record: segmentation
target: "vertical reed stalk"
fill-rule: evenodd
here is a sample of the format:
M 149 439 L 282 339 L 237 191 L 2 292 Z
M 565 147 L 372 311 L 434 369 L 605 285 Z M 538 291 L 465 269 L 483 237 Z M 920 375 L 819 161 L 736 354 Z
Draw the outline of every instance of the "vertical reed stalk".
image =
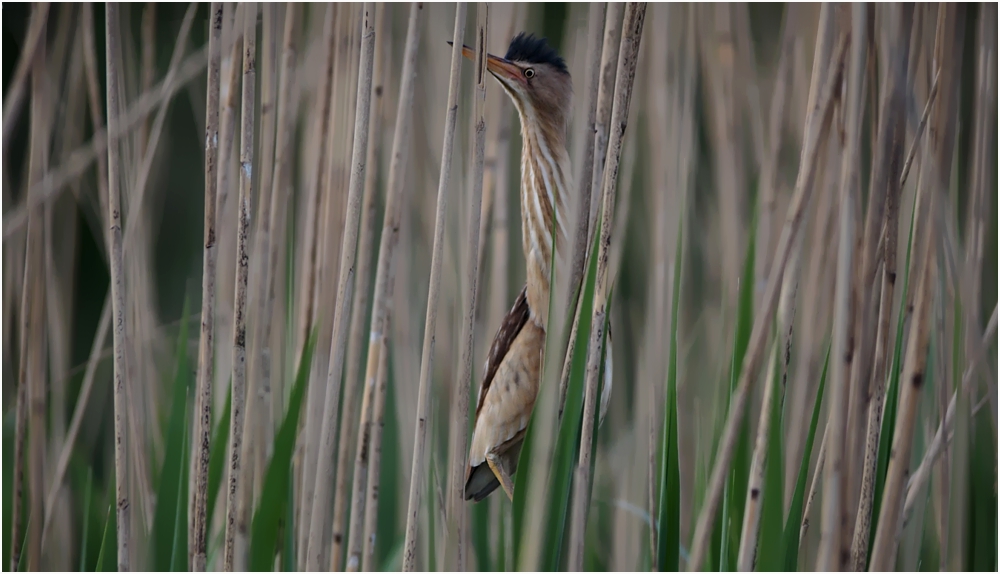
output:
M 289 151 L 294 119 L 292 88 L 295 72 L 297 13 L 294 5 L 287 3 L 283 39 L 283 50 L 278 87 L 273 178 L 269 183 L 263 176 L 259 181 L 261 188 L 269 189 L 267 198 L 261 192 L 261 208 L 258 212 L 257 239 L 255 248 L 259 265 L 255 273 L 256 319 L 254 323 L 252 383 L 247 404 L 244 422 L 244 443 L 241 458 L 254 466 L 253 481 L 247 480 L 238 501 L 236 539 L 235 569 L 240 572 L 246 569 L 249 528 L 253 511 L 254 491 L 263 487 L 263 469 L 272 428 L 271 422 L 272 322 L 277 277 L 281 271 L 278 266 L 279 247 L 283 245 L 280 228 L 288 198 L 282 191 L 289 188 Z M 264 28 L 276 28 L 275 14 L 268 14 L 269 25 Z M 250 479 L 251 474 L 248 467 L 243 476 Z M 279 70 L 275 70 L 269 74 L 275 79 Z M 266 155 L 263 162 L 270 163 Z
M 624 3 L 608 3 L 605 16 L 605 23 L 593 127 L 594 130 L 590 177 L 590 194 L 602 184 L 608 145 L 609 122 L 611 118 L 619 44 L 622 32 L 622 15 L 624 11 Z M 559 392 L 559 417 L 561 417 L 565 402 L 568 385 L 572 357 L 574 353 L 579 326 L 580 314 L 584 311 L 578 301 L 575 304 L 574 319 L 561 372 Z M 597 225 L 598 202 L 591 201 L 589 207 L 587 245 L 592 245 Z M 584 260 L 584 266 L 589 260 L 590 254 L 586 253 Z M 586 179 L 587 171 L 583 171 L 581 180 Z M 577 295 L 582 298 L 582 288 Z
M 801 237 L 794 246 L 790 261 L 783 276 L 778 306 L 776 337 L 771 346 L 768 368 L 764 379 L 765 387 L 761 403 L 757 434 L 753 450 L 737 563 L 737 571 L 751 571 L 759 551 L 758 540 L 761 519 L 766 466 L 769 462 L 769 457 L 782 457 L 782 452 L 772 453 L 768 451 L 770 432 L 783 432 L 781 428 L 771 431 L 771 415 L 774 401 L 779 401 L 779 411 L 784 403 L 785 388 L 794 322 L 794 310 L 801 256 L 802 242 Z M 782 382 L 780 388 L 776 385 L 776 372 L 780 367 Z M 784 352 L 780 354 L 784 359 L 780 366 L 776 347 L 780 344 Z M 775 496 L 781 493 L 767 492 L 767 496 Z M 778 338 L 783 333 L 784 337 Z
M 915 250 L 916 293 L 914 297 L 912 322 L 900 380 L 900 396 L 877 528 L 869 566 L 871 570 L 887 570 L 893 566 L 898 546 L 900 517 L 902 513 L 905 479 L 908 474 L 918 406 L 923 389 L 930 331 L 930 310 L 937 271 L 938 236 L 940 229 L 935 205 L 950 181 L 956 129 L 957 81 L 961 68 L 960 43 L 964 15 L 955 8 L 943 5 L 939 8 L 932 64 L 934 69 L 941 67 L 941 93 L 935 102 L 930 124 L 928 145 L 924 146 L 918 195 L 920 218 L 913 238 L 920 238 L 921 249 Z
M 892 7 L 890 13 L 891 38 L 889 70 L 878 120 L 878 133 L 870 189 L 885 189 L 884 223 L 880 235 L 883 246 L 881 284 L 874 358 L 869 383 L 863 380 L 855 381 L 859 393 L 864 392 L 865 399 L 859 407 L 859 414 L 867 410 L 867 423 L 861 478 L 860 493 L 851 549 L 852 569 L 861 571 L 866 567 L 875 483 L 875 476 L 884 402 L 887 361 L 890 345 L 889 330 L 896 276 L 896 258 L 899 216 L 900 171 L 905 130 L 904 117 L 907 60 L 911 57 L 909 53 L 909 22 L 913 15 L 904 7 Z
M 416 570 L 416 538 L 424 476 L 427 471 L 426 460 L 426 445 L 430 414 L 430 393 L 435 341 L 435 334 L 441 278 L 441 257 L 447 213 L 447 205 L 457 117 L 463 41 L 467 12 L 467 3 L 461 2 L 456 6 L 446 112 L 432 246 L 431 261 L 418 393 L 414 446 L 411 471 L 403 553 L 403 570 L 409 572 Z
M 474 136 L 472 155 L 471 189 L 468 199 L 468 237 L 465 256 L 464 311 L 461 327 L 461 338 L 459 342 L 459 360 L 454 398 L 452 409 L 455 441 L 453 446 L 451 475 L 449 480 L 451 492 L 446 494 L 449 548 L 454 548 L 454 567 L 459 571 L 466 571 L 467 552 L 465 546 L 465 532 L 466 510 L 464 503 L 464 480 L 468 455 L 469 401 L 475 331 L 476 297 L 478 290 L 478 254 L 476 250 L 480 235 L 482 194 L 485 157 L 486 67 L 489 14 L 489 3 L 479 2 L 477 8 L 475 88 L 473 94 L 473 114 Z M 446 556 L 449 561 L 452 555 L 450 551 Z
M 845 80 L 844 123 L 845 141 L 842 158 L 839 199 L 839 241 L 835 289 L 831 381 L 828 398 L 830 406 L 827 428 L 831 430 L 826 456 L 820 543 L 817 569 L 828 571 L 845 569 L 849 556 L 847 503 L 851 478 L 848 473 L 850 448 L 849 403 L 852 384 L 852 368 L 861 363 L 862 359 L 853 355 L 864 353 L 857 346 L 861 340 L 851 338 L 853 318 L 859 323 L 868 322 L 862 317 L 855 317 L 855 308 L 869 298 L 855 293 L 854 282 L 856 239 L 855 216 L 860 204 L 859 175 L 861 129 L 867 44 L 864 40 L 868 15 L 864 6 L 854 4 L 851 13 L 851 55 Z
M 237 514 L 245 474 L 241 466 L 244 453 L 243 444 L 245 432 L 244 414 L 247 408 L 246 391 L 246 323 L 247 293 L 252 185 L 252 175 L 254 160 L 254 120 L 256 89 L 256 37 L 257 5 L 244 4 L 242 105 L 241 110 L 240 168 L 240 184 L 238 205 L 236 270 L 234 312 L 232 393 L 231 398 L 229 484 L 227 492 L 227 515 L 225 531 L 223 567 L 225 571 L 233 571 L 237 560 L 236 555 L 244 555 L 247 549 L 236 546 Z
M 773 311 L 777 302 L 779 286 L 794 243 L 802 225 L 805 208 L 812 191 L 817 162 L 817 152 L 829 126 L 835 89 L 841 76 L 843 55 L 846 48 L 843 40 L 828 67 L 821 57 L 814 59 L 814 72 L 810 98 L 814 103 L 807 119 L 800 167 L 793 195 L 771 269 L 760 313 L 756 315 L 736 387 L 731 399 L 731 408 L 722 432 L 718 457 L 710 475 L 703 506 L 697 520 L 688 565 L 689 572 L 701 567 L 735 448 L 737 433 L 742 424 L 751 385 L 756 378 L 756 372 L 762 358 Z M 832 40 L 833 22 L 829 7 L 824 5 L 821 15 L 820 33 L 817 38 L 817 48 L 826 45 Z M 824 76 L 825 80 L 820 89 L 820 78 Z
M 318 306 L 323 270 L 322 265 L 325 246 L 324 220 L 320 218 L 333 199 L 328 184 L 333 166 L 332 133 L 335 128 L 336 110 L 333 105 L 336 94 L 334 87 L 336 83 L 335 69 L 339 70 L 337 39 L 339 5 L 328 4 L 323 29 L 323 41 L 326 47 L 325 73 L 319 93 L 319 138 L 313 187 L 313 213 L 307 217 L 305 238 L 308 248 L 304 285 L 302 326 L 296 356 L 301 356 L 311 332 L 320 323 Z M 312 501 L 315 483 L 316 452 L 324 389 L 320 387 L 321 350 L 313 355 L 302 427 L 298 447 L 301 453 L 300 488 L 301 503 L 297 530 L 298 538 L 297 565 L 305 564 L 311 518 L 313 509 Z
M 300 356 L 311 332 L 314 321 L 315 310 L 312 305 L 315 282 L 319 234 L 319 219 L 323 202 L 322 184 L 325 178 L 328 137 L 330 126 L 336 36 L 335 32 L 336 8 L 333 4 L 327 6 L 324 15 L 322 42 L 324 49 L 323 70 L 317 95 L 318 130 L 317 139 L 318 149 L 311 188 L 308 193 L 310 208 L 307 212 L 303 242 L 307 250 L 303 265 L 306 271 L 303 275 L 302 290 L 299 296 L 302 307 L 301 315 L 298 320 L 300 327 L 296 342 L 296 356 Z M 308 520 L 298 528 L 300 540 L 306 531 Z M 303 505 L 304 516 L 310 505 Z
M 347 365 L 337 458 L 334 506 L 332 568 L 340 568 L 343 558 L 345 521 L 347 517 L 349 480 L 354 474 L 348 463 L 356 442 L 359 419 L 357 415 L 358 391 L 362 384 L 359 374 L 365 340 L 364 331 L 367 325 L 367 315 L 372 277 L 371 269 L 373 244 L 376 226 L 379 161 L 381 155 L 384 91 L 388 67 L 387 56 L 391 50 L 391 36 L 385 33 L 389 24 L 389 8 L 383 3 L 376 13 L 375 36 L 380 39 L 375 48 L 374 55 L 371 116 L 366 154 L 366 164 L 373 167 L 365 172 L 358 254 L 358 271 L 356 277 L 356 297 L 353 302 L 348 348 Z
M 116 140 L 110 142 L 107 149 L 108 153 L 109 196 L 108 201 L 110 232 L 111 285 L 114 320 L 113 342 L 114 354 L 114 377 L 115 461 L 117 540 L 117 566 L 119 571 L 130 571 L 129 543 L 131 530 L 130 495 L 127 452 L 129 435 L 126 431 L 125 413 L 129 385 L 125 348 L 128 344 L 128 326 L 126 320 L 126 301 L 123 259 L 120 174 L 120 146 Z M 107 2 L 106 11 L 106 49 L 108 133 L 120 133 L 119 121 L 120 111 L 119 92 L 121 46 L 119 5 Z M 207 456 L 206 452 L 206 475 L 207 479 Z
M 379 495 L 382 441 L 384 423 L 387 380 L 386 358 L 392 314 L 391 304 L 395 285 L 395 260 L 403 210 L 408 204 L 408 193 L 412 186 L 406 183 L 406 170 L 409 154 L 421 19 L 423 3 L 413 3 L 410 10 L 395 127 L 387 186 L 384 218 L 375 279 L 366 376 L 366 386 L 375 381 L 372 417 L 369 427 L 369 449 L 370 463 L 366 499 L 361 502 L 365 512 L 363 525 L 351 523 L 347 560 L 347 570 L 357 569 L 359 565 L 369 572 L 373 556 Z M 363 539 L 356 539 L 357 534 L 363 534 Z
M 579 455 L 574 483 L 569 562 L 571 571 L 581 571 L 583 564 L 584 541 L 590 501 L 591 481 L 590 473 L 593 439 L 597 417 L 600 386 L 604 373 L 601 362 L 609 301 L 610 281 L 608 276 L 618 177 L 625 132 L 628 121 L 636 68 L 646 11 L 646 3 L 631 2 L 626 5 L 618 58 L 607 160 L 602 184 L 601 235 L 597 264 L 590 339 L 588 345 L 585 392 Z
M 92 3 L 85 3 L 82 8 L 82 22 L 84 46 L 84 64 L 87 82 L 88 99 L 91 121 L 93 126 L 104 126 L 104 116 L 101 106 L 102 100 L 100 92 L 100 84 L 98 80 L 97 59 Z M 97 154 L 98 197 L 102 215 L 108 213 L 107 205 L 108 191 L 107 158 L 106 154 Z M 102 243 L 101 246 L 107 249 L 108 245 Z M 105 241 L 107 237 L 102 235 L 101 240 Z
M 368 143 L 374 44 L 375 40 L 374 25 L 375 11 L 373 2 L 364 3 L 362 42 L 355 123 L 346 221 L 341 249 L 340 268 L 326 391 L 312 503 L 314 511 L 311 516 L 307 549 L 307 570 L 319 570 L 324 550 L 326 525 L 329 521 L 327 514 L 331 502 L 332 462 L 337 422 L 340 388 L 344 360 L 355 269 L 355 250 L 357 246 L 362 192 L 366 167 L 365 160 Z
M 18 421 L 17 448 L 20 452 L 16 468 L 17 480 L 15 511 L 19 513 L 23 503 L 24 465 L 23 452 L 24 430 L 27 425 L 28 445 L 28 459 L 27 464 L 29 489 L 28 532 L 24 539 L 24 548 L 27 552 L 27 571 L 41 570 L 41 539 L 43 520 L 45 445 L 47 439 L 46 418 L 46 390 L 45 299 L 45 245 L 46 209 L 40 204 L 29 210 L 26 238 L 21 309 L 21 361 L 19 367 Z M 42 41 L 34 51 L 31 61 L 30 141 L 28 177 L 31 183 L 40 180 L 46 170 L 48 161 L 49 111 L 46 106 L 47 94 L 46 45 Z M 20 556 L 22 539 L 19 526 L 12 541 L 11 557 Z M 15 570 L 21 565 L 14 560 L 11 570 Z M 43 21 L 41 31 L 43 38 L 47 27 Z M 20 513 L 15 520 L 20 527 Z
M 244 424 L 241 460 L 242 483 L 237 505 L 237 534 L 246 530 L 256 495 L 262 482 L 266 455 L 266 435 L 271 428 L 269 403 L 271 398 L 262 385 L 261 368 L 262 346 L 267 345 L 255 331 L 262 326 L 259 315 L 266 288 L 264 274 L 271 237 L 271 200 L 273 189 L 271 185 L 274 169 L 278 64 L 277 47 L 277 3 L 268 3 L 261 6 L 260 59 L 258 63 L 260 82 L 260 89 L 256 98 L 259 102 L 259 135 L 255 137 L 259 149 L 254 160 L 258 173 L 257 212 L 251 223 L 249 232 L 252 243 L 248 250 L 254 256 L 248 267 L 247 300 L 247 315 L 253 315 L 252 328 L 247 338 L 249 349 L 246 371 L 246 398 L 243 415 Z M 237 548 L 241 548 L 242 541 L 237 538 Z M 237 552 L 238 557 L 246 552 Z M 236 563 L 237 571 L 241 565 Z

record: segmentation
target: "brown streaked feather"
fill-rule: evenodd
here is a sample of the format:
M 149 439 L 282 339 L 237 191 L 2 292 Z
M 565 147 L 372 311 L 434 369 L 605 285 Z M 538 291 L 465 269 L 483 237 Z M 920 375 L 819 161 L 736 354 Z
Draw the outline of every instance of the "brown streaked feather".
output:
M 531 314 L 527 303 L 526 292 L 527 288 L 525 285 L 517 297 L 511 309 L 502 321 L 493 341 L 485 364 L 483 377 L 479 392 L 475 414 L 477 419 L 481 410 L 487 393 L 498 368 L 513 342 L 524 326 Z

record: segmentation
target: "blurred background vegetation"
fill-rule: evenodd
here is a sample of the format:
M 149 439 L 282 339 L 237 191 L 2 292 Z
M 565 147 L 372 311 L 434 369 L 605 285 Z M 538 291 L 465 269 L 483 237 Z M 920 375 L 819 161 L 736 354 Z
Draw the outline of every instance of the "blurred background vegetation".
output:
M 717 446 L 799 173 L 820 5 L 768 4 L 703 6 L 650 4 L 646 15 L 619 182 L 612 251 L 614 384 L 609 413 L 599 433 L 585 555 L 587 570 L 639 570 L 658 566 L 657 550 L 665 413 L 675 412 L 678 509 L 672 539 L 684 569 Z M 50 570 L 114 569 L 115 465 L 107 217 L 101 182 L 107 155 L 99 136 L 106 113 L 105 5 L 6 4 L 3 16 L 3 406 L 3 565 L 11 567 L 12 544 L 24 544 L 27 567 Z M 252 545 L 270 536 L 272 567 L 303 570 L 302 486 L 310 418 L 322 415 L 322 397 L 307 391 L 281 504 L 266 493 L 280 441 L 310 327 L 316 325 L 316 347 L 303 375 L 312 387 L 326 385 L 350 167 L 361 23 L 360 4 L 260 4 L 258 11 L 254 170 L 248 332 L 249 396 L 272 381 L 266 411 L 253 411 L 252 497 Z M 187 570 L 188 480 L 202 289 L 208 24 L 210 4 L 122 3 L 121 109 L 137 109 L 154 97 L 121 138 L 129 365 L 128 409 L 133 568 Z M 926 370 L 914 423 L 910 477 L 933 447 L 940 426 L 952 429 L 906 509 L 891 567 L 902 569 L 995 570 L 997 566 L 996 306 L 997 302 L 996 5 L 963 4 L 948 9 L 955 30 L 950 62 L 961 64 L 941 72 L 952 106 L 928 123 L 954 131 L 950 176 L 937 202 L 937 274 L 931 287 Z M 487 84 L 487 156 L 480 246 L 468 245 L 469 191 L 472 187 L 472 65 L 463 62 L 455 151 L 446 220 L 418 569 L 453 569 L 452 501 L 448 500 L 462 318 L 466 304 L 466 250 L 479 248 L 479 282 L 471 392 L 475 394 L 492 337 L 525 279 L 519 221 L 520 139 L 516 113 L 494 80 Z M 372 569 L 401 568 L 448 75 L 454 4 L 425 4 L 420 14 L 420 41 L 391 312 L 376 532 Z M 823 398 L 812 450 L 805 441 L 834 333 L 844 115 L 838 107 L 806 210 L 795 268 L 791 356 L 780 361 L 778 418 L 778 516 L 776 541 L 799 527 L 789 508 L 797 496 L 812 520 L 789 567 L 812 570 L 825 543 L 819 527 L 824 485 L 814 486 L 829 406 Z M 348 444 L 334 471 L 352 480 L 372 287 L 384 212 L 409 8 L 401 4 L 378 4 L 379 26 L 373 117 L 372 193 L 366 192 L 351 328 L 342 391 L 339 440 Z M 222 105 L 230 88 L 235 96 L 235 150 L 218 169 L 229 172 L 227 199 L 219 203 L 208 569 L 221 569 L 225 508 L 224 463 L 232 366 L 239 137 L 239 74 L 229 85 L 233 14 L 242 23 L 243 7 L 226 3 L 222 41 Z M 587 4 L 491 4 L 488 49 L 502 56 L 513 30 L 545 35 L 566 59 L 576 87 L 569 156 L 578 162 L 586 117 Z M 890 25 L 898 7 L 869 8 L 871 58 L 864 90 L 854 231 L 861 255 L 880 108 L 891 66 Z M 706 568 L 735 570 L 752 457 L 766 387 L 762 368 L 750 399 Z M 919 151 L 899 196 L 897 231 L 899 279 L 888 312 L 891 326 L 885 380 L 899 380 L 913 313 L 914 269 L 907 269 L 913 207 L 933 152 Z M 903 155 L 909 152 L 931 90 L 937 19 L 944 5 L 915 6 L 904 102 Z M 510 502 L 499 491 L 478 506 L 465 503 L 469 569 L 512 569 Z M 292 145 L 280 178 L 274 141 L 286 18 L 296 12 L 290 108 Z M 270 240 L 278 261 L 274 306 L 263 306 L 259 210 L 274 192 L 281 210 Z M 20 541 L 12 539 L 16 439 L 41 466 L 25 468 Z M 19 384 L 40 389 L 24 413 L 40 422 L 41 442 L 17 435 Z M 40 81 L 25 46 L 37 15 L 44 14 Z M 321 116 L 326 59 L 333 63 L 328 132 Z M 27 205 L 37 205 L 39 249 L 29 249 Z M 862 471 L 849 465 L 847 499 L 858 501 Z M 803 456 L 806 482 L 817 498 L 794 493 Z M 265 508 L 276 516 L 271 534 L 257 532 Z M 465 43 L 472 44 L 477 4 L 470 4 Z M 855 279 L 857 292 L 869 296 L 882 284 Z M 319 245 L 315 280 L 307 259 L 311 240 Z M 255 331 L 264 311 L 271 314 L 271 332 Z M 895 423 L 891 390 L 883 430 Z M 665 384 L 669 367 L 676 369 L 675 397 Z M 953 390 L 959 407 L 944 426 Z M 850 29 L 850 10 L 843 10 L 838 30 Z M 335 43 L 324 41 L 329 10 Z M 671 305 L 675 273 L 680 304 Z M 38 259 L 29 282 L 25 261 Z

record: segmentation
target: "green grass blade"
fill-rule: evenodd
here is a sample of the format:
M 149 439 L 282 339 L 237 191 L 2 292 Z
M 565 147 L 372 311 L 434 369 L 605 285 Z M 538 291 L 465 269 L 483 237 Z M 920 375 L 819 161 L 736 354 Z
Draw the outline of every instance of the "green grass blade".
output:
M 117 571 L 116 522 L 116 515 L 113 511 L 113 504 L 109 506 L 104 532 L 102 536 L 102 541 L 97 561 L 97 571 Z M 23 571 L 23 565 L 19 567 L 19 571 Z M 110 493 L 114 494 L 113 488 Z
M 286 415 L 275 438 L 273 454 L 265 475 L 259 506 L 254 514 L 251 528 L 249 568 L 253 571 L 271 571 L 280 536 L 280 532 L 291 474 L 291 459 L 294 449 L 301 406 L 308 379 L 312 354 L 316 339 L 315 328 L 302 353 Z
M 189 432 L 191 420 L 191 392 L 186 397 L 182 451 L 181 460 L 177 467 L 179 489 L 180 491 L 175 501 L 174 521 L 172 536 L 173 536 L 169 567 L 172 572 L 186 570 L 187 548 L 186 528 L 187 524 L 187 504 L 189 484 L 187 480 L 188 466 L 182 463 L 190 460 L 190 437 Z M 158 510 L 162 502 L 158 501 Z
M 794 490 L 784 530 L 783 543 L 784 571 L 797 571 L 799 544 L 799 535 L 811 455 L 817 430 L 828 372 L 830 353 L 830 346 L 827 344 L 827 350 L 813 408 L 812 416 L 802 456 Z
M 749 417 L 744 417 L 735 447 L 731 467 L 725 488 L 722 512 L 722 520 L 718 523 L 722 529 L 719 564 L 721 572 L 731 570 L 736 561 L 741 533 L 746 493 L 748 482 L 751 450 Z M 756 218 L 749 229 L 747 252 L 739 285 L 736 329 L 736 333 L 731 361 L 729 402 L 739 379 L 753 324 L 753 314 L 755 258 Z
M 782 382 L 784 375 L 783 344 L 777 344 L 774 359 L 776 367 L 773 374 L 774 396 L 771 406 L 767 456 L 765 462 L 763 491 L 759 534 L 757 542 L 756 567 L 757 571 L 784 571 L 784 558 L 781 553 L 766 551 L 767 549 L 780 548 L 784 537 L 784 505 L 783 424 L 782 416 L 784 388 Z
M 572 359 L 565 406 L 559 425 L 552 464 L 549 474 L 546 543 L 540 568 L 549 571 L 561 570 L 560 561 L 567 531 L 569 504 L 573 483 L 574 471 L 578 457 L 583 413 L 588 346 L 592 325 L 592 313 L 596 282 L 597 249 L 599 245 L 599 236 L 595 234 L 590 261 L 585 279 L 578 330 L 577 341 Z M 568 322 L 573 318 L 568 315 Z
M 166 447 L 162 466 L 160 470 L 150 543 L 152 554 L 152 569 L 159 571 L 172 570 L 171 566 L 174 549 L 174 538 L 176 521 L 181 519 L 186 526 L 187 519 L 186 504 L 178 515 L 178 508 L 182 487 L 187 481 L 189 458 L 184 455 L 184 446 L 187 428 L 188 397 L 193 380 L 190 370 L 187 352 L 188 338 L 188 320 L 181 320 L 177 344 L 170 414 L 166 431 Z M 181 317 L 187 318 L 189 309 L 188 298 L 185 299 Z M 183 551 L 187 554 L 186 536 Z
M 677 336 L 683 250 L 683 220 L 679 226 L 673 274 L 673 285 L 668 367 L 664 422 L 661 434 L 658 510 L 656 519 L 657 527 L 657 541 L 656 562 L 658 571 L 679 571 L 680 518 L 679 460 L 677 418 Z
M 87 468 L 87 478 L 84 497 L 83 512 L 81 516 L 82 529 L 80 550 L 79 571 L 86 571 L 87 559 L 87 552 L 89 541 L 89 528 L 92 496 L 93 492 L 93 472 L 91 467 Z

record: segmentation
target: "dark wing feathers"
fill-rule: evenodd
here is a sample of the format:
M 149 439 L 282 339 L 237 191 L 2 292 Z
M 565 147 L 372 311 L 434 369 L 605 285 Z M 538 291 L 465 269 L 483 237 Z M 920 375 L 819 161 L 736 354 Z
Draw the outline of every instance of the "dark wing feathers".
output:
M 517 297 L 512 308 L 504 318 L 493 340 L 484 368 L 484 372 L 477 402 L 476 413 L 477 418 L 482 407 L 488 390 L 499 366 L 513 342 L 524 326 L 529 318 L 530 312 L 526 297 L 526 285 Z

